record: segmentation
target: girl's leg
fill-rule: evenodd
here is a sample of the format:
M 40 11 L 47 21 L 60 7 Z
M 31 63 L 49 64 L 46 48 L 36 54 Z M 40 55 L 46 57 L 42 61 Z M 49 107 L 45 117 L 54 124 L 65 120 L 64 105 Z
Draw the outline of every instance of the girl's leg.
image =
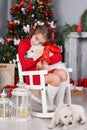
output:
M 54 99 L 58 92 L 59 88 L 60 87 L 55 87 L 49 84 L 48 83 L 47 90 L 47 99 L 48 107 L 48 111 L 52 111 L 55 110 Z
M 46 75 L 45 76 L 45 82 L 46 84 L 50 84 L 54 86 L 54 87 L 58 87 L 61 83 L 62 82 L 66 81 L 67 79 L 67 72 L 65 70 L 59 69 L 57 69 L 52 72 L 54 73 L 49 73 Z
M 49 74 L 45 75 L 45 83 L 48 84 L 47 89 L 48 102 L 49 108 L 48 106 L 48 110 L 50 110 L 54 109 L 54 104 L 53 106 L 54 102 L 54 99 L 59 90 L 59 87 L 58 87 L 61 83 L 62 82 L 63 82 L 67 80 L 67 73 L 63 70 L 56 70 L 52 73 L 47 73 Z M 63 94 L 65 92 L 64 90 Z M 62 97 L 61 100 L 63 99 Z M 65 88 L 64 89 L 65 91 Z
M 61 69 L 57 70 L 55 70 L 54 73 L 59 76 L 60 74 L 61 80 L 61 85 L 60 83 L 59 88 L 56 98 L 56 104 L 57 106 L 61 104 L 63 104 L 64 100 L 65 92 L 67 85 L 67 80 L 68 76 L 66 71 Z
M 57 69 L 52 73 L 56 74 L 56 76 L 60 77 L 62 83 L 63 82 L 67 80 L 67 72 L 65 70 L 61 69 Z
M 48 111 L 53 111 L 55 109 L 54 104 L 54 99 L 56 95 L 57 94 L 59 89 L 58 85 L 61 83 L 61 79 L 60 76 L 57 75 L 53 73 L 48 73 L 45 77 L 45 82 L 47 85 L 47 95 L 48 107 Z
M 61 82 L 62 79 L 61 79 L 60 75 L 59 75 L 55 73 L 47 73 L 49 74 L 45 75 L 45 82 L 46 84 L 50 84 L 55 87 L 59 87 L 58 86 Z

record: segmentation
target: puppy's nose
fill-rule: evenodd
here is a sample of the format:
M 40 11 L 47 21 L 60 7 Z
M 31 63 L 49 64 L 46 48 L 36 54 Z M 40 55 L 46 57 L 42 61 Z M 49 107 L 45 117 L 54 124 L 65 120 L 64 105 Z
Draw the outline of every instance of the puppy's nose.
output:
M 69 125 L 72 125 L 72 122 L 69 122 Z
M 27 52 L 25 52 L 25 55 L 27 55 Z

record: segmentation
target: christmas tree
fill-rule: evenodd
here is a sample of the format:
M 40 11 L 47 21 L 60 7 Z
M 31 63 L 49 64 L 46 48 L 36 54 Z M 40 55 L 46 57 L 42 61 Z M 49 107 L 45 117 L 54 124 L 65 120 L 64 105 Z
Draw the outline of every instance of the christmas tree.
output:
M 35 26 L 42 25 L 46 24 L 51 30 L 52 34 L 52 38 L 58 45 L 57 40 L 58 38 L 57 33 L 55 27 L 56 29 L 57 19 L 56 21 L 53 15 L 53 11 L 52 8 L 53 8 L 50 4 L 51 0 L 17 0 L 16 2 L 10 10 L 9 12 L 12 17 L 12 21 L 8 21 L 7 24 L 8 31 L 6 35 L 4 37 L 4 42 L 5 43 L 1 42 L 0 47 L 0 62 L 3 63 L 15 63 L 16 61 L 17 48 L 20 41 L 20 40 L 24 39 L 31 30 L 34 29 Z

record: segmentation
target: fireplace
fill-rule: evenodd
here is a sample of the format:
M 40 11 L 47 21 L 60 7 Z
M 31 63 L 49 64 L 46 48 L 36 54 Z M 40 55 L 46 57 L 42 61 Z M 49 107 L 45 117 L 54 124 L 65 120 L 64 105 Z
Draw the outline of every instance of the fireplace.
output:
M 81 78 L 87 78 L 87 32 L 82 32 L 80 36 L 77 32 L 72 32 L 66 37 L 65 42 L 65 62 L 67 66 L 67 67 L 71 67 L 73 70 L 73 71 L 70 76 L 70 78 L 74 80 L 75 81 L 76 81 Z

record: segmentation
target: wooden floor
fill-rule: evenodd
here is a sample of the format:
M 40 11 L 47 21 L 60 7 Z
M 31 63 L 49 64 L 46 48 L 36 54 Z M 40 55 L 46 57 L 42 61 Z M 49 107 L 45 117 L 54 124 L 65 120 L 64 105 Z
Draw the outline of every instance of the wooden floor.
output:
M 36 118 L 32 117 L 30 121 L 24 122 L 12 120 L 0 120 L 0 130 L 39 130 L 37 129 L 42 130 L 48 130 L 48 126 L 51 120 L 52 119 L 44 119 Z M 75 104 L 79 104 L 83 106 L 85 109 L 87 113 L 87 91 L 86 89 L 84 94 L 80 94 L 76 95 L 78 94 L 73 94 L 72 97 L 72 103 Z M 70 129 L 71 130 L 87 130 L 87 124 L 83 125 L 78 125 Z M 61 128 L 57 126 L 57 127 L 52 130 L 61 130 Z

